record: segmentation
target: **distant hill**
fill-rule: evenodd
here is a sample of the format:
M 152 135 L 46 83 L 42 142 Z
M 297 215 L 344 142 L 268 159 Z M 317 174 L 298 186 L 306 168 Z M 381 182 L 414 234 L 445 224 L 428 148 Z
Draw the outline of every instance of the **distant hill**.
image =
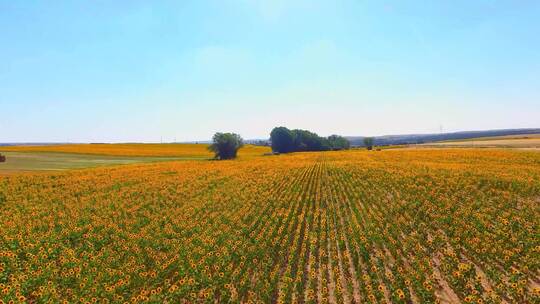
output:
M 473 131 L 467 131 L 447 133 L 419 134 L 394 135 L 374 136 L 374 145 L 378 146 L 412 144 L 420 144 L 427 143 L 450 140 L 461 140 L 474 138 L 500 136 L 527 134 L 540 134 L 540 128 L 525 128 L 523 129 L 507 129 L 495 130 Z M 37 146 L 67 144 L 70 143 L 0 143 L 0 146 L 18 146 L 22 145 Z M 366 136 L 346 136 L 352 146 L 364 146 L 363 140 Z M 269 145 L 269 139 L 247 139 L 244 143 L 255 145 Z M 203 140 L 199 141 L 184 142 L 187 143 L 210 144 L 211 140 Z
M 71 144 L 69 143 L 52 143 L 42 142 L 44 143 L 36 142 L 30 142 L 12 143 L 1 143 L 0 141 L 0 146 L 43 146 L 54 145 L 58 145 Z
M 495 130 L 473 131 L 468 131 L 447 133 L 425 134 L 392 135 L 378 136 L 373 137 L 374 139 L 374 145 L 380 146 L 389 145 L 418 144 L 426 143 L 449 140 L 455 140 L 485 137 L 500 136 L 524 134 L 540 134 L 540 128 L 529 128 L 527 129 L 509 129 Z M 366 137 L 360 136 L 349 136 L 345 137 L 350 141 L 352 146 L 364 146 L 363 139 Z

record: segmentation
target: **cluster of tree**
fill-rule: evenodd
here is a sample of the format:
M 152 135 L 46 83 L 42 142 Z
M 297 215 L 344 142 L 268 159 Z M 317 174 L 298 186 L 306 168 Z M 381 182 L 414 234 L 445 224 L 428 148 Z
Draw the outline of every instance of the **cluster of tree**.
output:
M 211 151 L 215 153 L 215 158 L 221 160 L 232 159 L 236 158 L 238 150 L 244 145 L 242 137 L 240 135 L 233 133 L 216 133 L 213 137 L 213 143 L 207 148 Z
M 318 151 L 337 150 L 350 149 L 350 142 L 344 137 L 336 135 L 332 135 L 326 138 L 318 136 L 317 134 L 306 130 L 301 130 L 297 129 L 293 130 L 283 127 L 277 127 L 272 130 L 271 135 L 271 145 L 274 152 L 284 153 L 302 151 Z M 215 154 L 215 159 L 224 160 L 236 158 L 238 150 L 244 146 L 244 141 L 240 135 L 233 133 L 216 133 L 212 139 L 212 144 L 207 148 Z
M 0 162 L 5 162 L 6 161 L 6 157 L 4 155 L 0 154 Z
M 274 152 L 285 153 L 303 151 L 315 151 L 338 150 L 348 149 L 350 145 L 349 141 L 344 137 L 336 135 L 329 136 L 328 138 L 318 136 L 317 134 L 306 130 L 301 130 L 297 129 L 291 130 L 285 127 L 276 127 L 271 132 L 270 136 L 272 149 Z

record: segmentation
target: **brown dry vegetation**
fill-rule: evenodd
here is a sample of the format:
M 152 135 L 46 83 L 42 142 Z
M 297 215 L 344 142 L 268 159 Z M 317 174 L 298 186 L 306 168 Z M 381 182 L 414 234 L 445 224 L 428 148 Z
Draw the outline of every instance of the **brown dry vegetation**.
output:
M 432 147 L 465 147 L 470 148 L 475 147 L 490 148 L 488 147 L 499 148 L 508 148 L 531 149 L 540 149 L 540 134 L 527 134 L 525 135 L 514 135 L 494 137 L 489 137 L 472 139 L 440 142 L 423 144 L 417 146 Z

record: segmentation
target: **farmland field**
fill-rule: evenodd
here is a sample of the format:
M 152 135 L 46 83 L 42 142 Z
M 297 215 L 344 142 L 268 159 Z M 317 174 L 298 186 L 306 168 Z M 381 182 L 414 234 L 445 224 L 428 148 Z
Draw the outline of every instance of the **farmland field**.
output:
M 201 158 L 209 158 L 214 156 L 208 149 L 209 144 L 62 144 L 60 145 L 32 146 L 8 146 L 0 147 L 0 152 L 41 152 L 66 153 L 117 156 L 143 156 L 166 157 Z M 240 156 L 244 156 L 259 155 L 270 151 L 269 147 L 246 145 L 240 152 Z
M 7 157 L 7 161 L 0 164 L 0 174 L 5 173 L 13 173 L 25 171 L 47 171 L 75 169 L 126 164 L 176 160 L 183 159 L 178 157 L 139 157 L 119 156 L 97 155 L 66 153 L 44 152 L 5 152 L 1 153 Z
M 230 302 L 295 303 L 539 303 L 540 297 L 540 153 L 527 151 L 458 149 L 325 152 L 243 158 L 233 161 L 182 161 L 139 164 L 39 174 L 0 176 L 0 298 L 4 301 L 105 303 L 150 301 L 156 303 Z
M 206 144 L 78 144 L 70 144 L 68 145 L 28 146 L 6 146 L 0 147 L 0 152 L 7 157 L 7 161 L 0 164 L 0 174 L 11 174 L 15 172 L 30 171 L 46 171 L 76 169 L 125 164 L 142 163 L 176 160 L 206 160 L 213 157 Z M 262 155 L 270 151 L 269 147 L 246 145 L 239 153 L 239 158 L 248 158 Z
M 525 134 L 523 135 L 514 135 L 490 137 L 476 138 L 461 140 L 453 140 L 438 142 L 423 144 L 419 146 L 436 147 L 466 147 L 470 148 L 475 147 L 507 148 L 530 149 L 540 149 L 540 134 Z

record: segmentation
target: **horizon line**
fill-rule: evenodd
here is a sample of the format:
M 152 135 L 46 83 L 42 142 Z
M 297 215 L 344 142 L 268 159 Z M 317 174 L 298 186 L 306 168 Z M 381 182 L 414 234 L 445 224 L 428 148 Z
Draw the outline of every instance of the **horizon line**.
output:
M 211 139 L 205 139 L 203 140 L 175 141 L 119 141 L 115 142 L 109 141 L 93 141 L 89 142 L 83 141 L 28 141 L 6 142 L 0 142 L 0 145 L 15 145 L 30 144 L 35 145 L 44 144 L 51 145 L 74 144 L 206 144 L 211 142 Z M 540 134 L 540 127 L 531 127 L 529 128 L 513 128 L 493 129 L 471 130 L 465 130 L 448 132 L 432 133 L 434 132 L 426 133 L 407 133 L 395 134 L 373 135 L 340 135 L 347 138 L 381 137 L 402 136 L 423 136 L 432 135 L 455 134 L 473 132 L 513 131 L 538 131 Z M 260 141 L 269 140 L 269 136 L 268 138 L 256 138 L 244 139 L 244 141 Z

